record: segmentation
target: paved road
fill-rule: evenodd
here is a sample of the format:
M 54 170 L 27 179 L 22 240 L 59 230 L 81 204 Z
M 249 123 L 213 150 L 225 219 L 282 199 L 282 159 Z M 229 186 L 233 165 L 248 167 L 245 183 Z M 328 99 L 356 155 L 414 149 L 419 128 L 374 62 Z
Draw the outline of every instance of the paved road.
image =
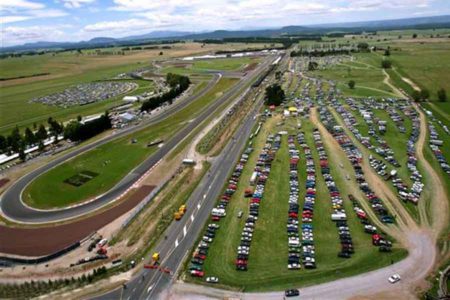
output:
M 410 291 L 419 285 L 433 267 L 436 250 L 434 243 L 427 232 L 412 232 L 407 235 L 408 240 L 411 244 L 411 248 L 408 258 L 387 267 L 351 277 L 299 289 L 301 294 L 301 299 L 347 299 L 356 298 L 359 296 L 372 296 L 372 299 L 405 299 L 416 298 Z M 180 299 L 184 300 L 199 299 L 221 299 L 232 298 L 253 300 L 254 299 L 261 299 L 276 300 L 283 299 L 283 292 L 251 293 L 243 293 L 228 291 L 189 284 L 178 283 L 173 286 L 172 290 L 164 295 L 164 299 Z M 395 284 L 388 283 L 388 277 L 397 273 L 401 275 L 401 281 Z
M 246 118 L 243 124 L 238 128 L 230 141 L 223 150 L 211 163 L 211 167 L 208 173 L 202 180 L 192 194 L 187 203 L 188 210 L 185 216 L 178 222 L 173 222 L 166 231 L 166 239 L 161 240 L 154 251 L 160 253 L 161 257 L 161 267 L 171 270 L 178 270 L 184 258 L 192 248 L 204 225 L 205 221 L 209 218 L 210 212 L 222 191 L 224 184 L 246 145 L 247 140 L 256 121 L 255 117 L 263 102 L 257 104 L 255 108 Z M 155 299 L 172 284 L 172 276 L 157 270 L 153 270 L 143 269 L 131 280 L 127 284 L 127 289 L 119 288 L 107 294 L 96 297 L 97 300 L 122 299 Z
M 192 96 L 184 102 L 183 106 L 174 107 L 173 111 L 162 113 L 149 122 L 138 127 L 130 128 L 126 129 L 115 135 L 82 147 L 65 155 L 34 171 L 21 178 L 12 185 L 2 196 L 0 206 L 2 213 L 8 218 L 17 222 L 30 223 L 41 223 L 54 222 L 79 216 L 85 214 L 101 207 L 109 203 L 118 197 L 149 169 L 159 161 L 172 149 L 195 129 L 202 121 L 208 117 L 221 105 L 228 100 L 241 89 L 250 82 L 255 80 L 267 67 L 274 58 L 271 57 L 260 64 L 257 69 L 247 74 L 241 81 L 226 92 L 213 103 L 202 111 L 196 118 L 192 120 L 169 140 L 155 153 L 149 157 L 125 177 L 114 187 L 106 193 L 100 196 L 94 201 L 78 206 L 70 208 L 58 210 L 36 210 L 29 207 L 25 206 L 21 200 L 21 193 L 28 184 L 37 177 L 52 168 L 80 154 L 95 148 L 108 142 L 113 139 L 124 136 L 141 128 L 157 123 L 183 108 L 190 102 L 194 101 L 199 95 Z M 210 83 L 208 87 L 214 86 L 214 83 Z M 204 90 L 200 96 L 206 93 Z M 217 76 L 214 81 L 218 80 Z

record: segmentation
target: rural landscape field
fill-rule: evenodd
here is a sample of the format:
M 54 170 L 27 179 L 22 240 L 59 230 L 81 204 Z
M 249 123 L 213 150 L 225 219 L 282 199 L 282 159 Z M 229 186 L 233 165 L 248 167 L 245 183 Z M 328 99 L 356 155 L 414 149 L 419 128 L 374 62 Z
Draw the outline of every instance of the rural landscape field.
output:
M 8 299 L 352 299 L 450 299 L 450 10 L 445 0 L 345 1 L 198 1 L 182 3 L 177 1 L 79 0 L 40 1 L 26 0 L 0 3 L 2 30 L 0 65 L 0 299 Z

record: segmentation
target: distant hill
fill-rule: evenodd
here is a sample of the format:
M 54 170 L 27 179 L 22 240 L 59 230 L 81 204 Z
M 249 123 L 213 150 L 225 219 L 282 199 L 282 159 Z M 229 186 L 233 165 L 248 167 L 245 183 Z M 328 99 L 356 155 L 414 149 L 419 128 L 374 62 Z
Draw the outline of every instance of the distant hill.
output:
M 323 24 L 303 26 L 288 26 L 280 28 L 270 29 L 242 30 L 235 31 L 223 30 L 218 30 L 210 32 L 198 33 L 194 33 L 179 31 L 156 31 L 141 35 L 128 36 L 123 38 L 97 37 L 88 41 L 72 42 L 49 42 L 43 41 L 32 43 L 27 43 L 22 45 L 9 47 L 1 47 L 0 52 L 27 51 L 47 49 L 76 49 L 94 47 L 122 46 L 126 45 L 141 44 L 147 42 L 156 42 L 164 40 L 195 40 L 214 39 L 235 38 L 258 37 L 277 37 L 285 35 L 305 35 L 324 34 L 330 32 L 348 32 L 365 31 L 386 30 L 420 28 L 450 28 L 450 15 L 439 16 L 388 20 Z

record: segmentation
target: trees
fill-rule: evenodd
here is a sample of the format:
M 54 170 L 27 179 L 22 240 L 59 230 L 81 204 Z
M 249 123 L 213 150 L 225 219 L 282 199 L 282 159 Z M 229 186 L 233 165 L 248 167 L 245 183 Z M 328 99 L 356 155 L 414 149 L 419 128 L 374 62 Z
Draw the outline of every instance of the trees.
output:
M 391 68 L 392 66 L 392 64 L 390 60 L 382 60 L 381 64 L 382 68 L 387 69 Z
M 35 136 L 38 142 L 41 142 L 48 138 L 48 134 L 46 129 L 42 123 L 39 127 L 38 131 L 36 132 Z
M 34 133 L 27 127 L 25 130 L 24 140 L 25 140 L 26 145 L 31 146 L 35 144 L 36 142 L 36 137 Z
M 350 80 L 348 83 L 348 85 L 350 89 L 354 89 L 354 88 L 356 84 L 354 80 Z
M 273 85 L 267 87 L 266 90 L 266 104 L 269 105 L 273 105 L 278 106 L 283 102 L 285 98 L 285 94 L 283 90 L 279 84 L 271 84 Z
M 412 94 L 412 98 L 417 102 L 422 101 L 424 101 L 428 99 L 430 95 L 429 91 L 426 89 L 419 90 L 421 91 L 414 90 Z
M 421 100 L 425 100 L 429 99 L 430 94 L 429 90 L 426 89 L 422 89 L 420 92 L 420 96 Z
M 384 56 L 390 56 L 390 49 L 386 49 L 384 53 Z
M 148 111 L 154 109 L 167 102 L 171 101 L 183 93 L 190 85 L 190 81 L 189 77 L 176 74 L 168 73 L 166 77 L 166 83 L 171 87 L 170 91 L 165 93 L 162 95 L 154 97 L 144 102 L 141 107 L 141 111 Z
M 308 66 L 308 71 L 313 71 L 317 69 L 318 67 L 318 63 L 313 61 L 309 61 Z
M 10 153 L 11 151 L 16 153 L 19 151 L 20 147 L 20 142 L 22 141 L 22 137 L 20 134 L 19 129 L 16 125 L 16 127 L 12 132 L 7 138 L 7 142 Z
M 110 120 L 108 112 L 104 112 L 106 113 L 99 118 L 83 124 L 78 121 L 71 121 L 64 129 L 64 138 L 73 141 L 82 141 L 90 138 L 112 127 L 111 120 Z
M 58 141 L 58 136 L 63 133 L 64 128 L 63 125 L 54 120 L 51 117 L 48 119 L 48 123 L 50 126 L 49 130 L 52 136 L 55 138 L 54 143 L 56 144 Z
M 361 42 L 357 44 L 357 48 L 361 51 L 368 51 L 369 47 L 369 44 L 365 42 Z
M 444 88 L 440 88 L 442 89 L 439 89 L 437 93 L 438 99 L 441 102 L 446 102 L 447 100 L 446 90 Z
M 412 35 L 413 40 L 414 39 L 416 39 L 418 35 L 415 33 Z
M 0 135 L 0 153 L 3 153 L 7 151 L 7 142 L 6 138 L 2 135 Z

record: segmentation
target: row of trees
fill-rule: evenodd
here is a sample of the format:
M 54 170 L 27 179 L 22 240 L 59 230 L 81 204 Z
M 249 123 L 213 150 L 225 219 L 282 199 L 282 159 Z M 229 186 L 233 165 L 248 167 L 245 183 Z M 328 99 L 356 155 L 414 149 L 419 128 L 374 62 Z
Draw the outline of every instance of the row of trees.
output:
M 166 74 L 166 82 L 170 87 L 169 91 L 159 96 L 150 99 L 144 102 L 141 107 L 141 111 L 147 111 L 152 110 L 158 107 L 167 102 L 172 103 L 173 99 L 174 99 L 183 93 L 190 85 L 190 81 L 189 77 L 171 73 Z
M 72 121 L 64 127 L 64 138 L 73 141 L 82 141 L 90 138 L 112 127 L 111 118 L 110 120 L 109 116 L 107 112 L 99 118 L 86 123 L 81 123 L 79 119 Z
M 430 98 L 430 94 L 429 90 L 424 88 L 424 89 L 419 90 L 421 91 L 415 90 L 413 91 L 411 97 L 416 101 L 425 101 L 429 99 Z M 445 102 L 447 101 L 447 97 L 446 90 L 443 88 L 442 88 L 437 91 L 437 99 L 441 102 Z
M 92 137 L 112 127 L 112 124 L 107 112 L 98 119 L 82 124 L 80 115 L 76 121 L 73 121 L 66 125 L 66 126 L 50 117 L 47 121 L 48 129 L 42 123 L 38 128 L 35 124 L 33 130 L 27 127 L 22 135 L 18 127 L 13 129 L 10 135 L 6 136 L 0 135 L 0 153 L 6 153 L 8 156 L 14 153 L 18 153 L 21 160 L 25 161 L 26 157 L 25 151 L 26 149 L 37 145 L 40 151 L 43 151 L 45 147 L 44 141 L 53 136 L 55 144 L 59 142 L 57 137 L 63 134 L 65 139 L 69 139 L 73 141 L 81 141 Z
M 81 287 L 99 280 L 105 278 L 107 274 L 107 269 L 103 266 L 93 270 L 93 273 L 87 275 L 83 274 L 82 276 L 75 278 L 74 277 L 63 279 L 43 281 L 36 281 L 26 282 L 19 284 L 8 284 L 0 285 L 0 298 L 10 298 L 21 299 L 38 297 L 39 295 L 48 294 L 49 292 L 63 288 L 74 288 Z
M 64 128 L 62 124 L 56 121 L 51 118 L 49 118 L 47 122 L 49 126 L 47 131 L 46 127 L 42 124 L 37 128 L 36 124 L 34 127 L 34 131 L 27 127 L 25 130 L 23 136 L 20 132 L 18 127 L 13 129 L 10 135 L 6 136 L 0 135 L 0 153 L 5 153 L 9 155 L 13 153 L 18 153 L 20 159 L 25 160 L 26 157 L 25 152 L 26 148 L 38 145 L 40 150 L 44 150 L 44 142 L 47 138 L 51 137 L 55 137 L 55 142 L 58 142 L 56 137 L 62 134 Z

